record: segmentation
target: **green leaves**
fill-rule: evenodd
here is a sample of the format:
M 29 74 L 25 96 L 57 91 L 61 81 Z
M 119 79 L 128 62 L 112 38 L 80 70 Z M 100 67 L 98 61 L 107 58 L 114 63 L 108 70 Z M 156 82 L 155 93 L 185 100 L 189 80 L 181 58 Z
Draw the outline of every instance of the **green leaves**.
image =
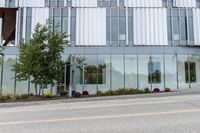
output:
M 57 80 L 60 75 L 60 68 L 64 63 L 61 59 L 61 54 L 64 50 L 63 46 L 64 42 L 68 36 L 66 33 L 62 33 L 57 31 L 52 31 L 51 28 L 50 23 L 46 24 L 48 25 L 43 25 L 37 24 L 34 31 L 35 31 L 33 35 L 31 40 L 27 42 L 21 43 L 19 50 L 20 54 L 17 62 L 13 67 L 13 71 L 15 71 L 17 75 L 16 74 L 16 78 L 19 80 L 28 80 L 30 76 L 31 78 L 31 82 L 35 84 L 35 86 L 44 87 L 48 85 L 52 85 L 53 86 L 55 85 Z

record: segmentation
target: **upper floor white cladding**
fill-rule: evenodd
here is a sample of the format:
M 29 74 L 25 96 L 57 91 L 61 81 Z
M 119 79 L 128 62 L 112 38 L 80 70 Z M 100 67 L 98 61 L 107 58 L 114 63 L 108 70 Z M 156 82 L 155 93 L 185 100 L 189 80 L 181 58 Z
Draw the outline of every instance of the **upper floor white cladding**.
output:
M 175 7 L 196 7 L 198 4 L 197 0 L 0 0 L 0 7 L 43 7 L 52 5 L 61 6 L 69 6 L 69 5 L 73 7 L 98 7 L 103 5 L 107 6 L 107 5 L 111 4 L 115 5 L 115 1 L 116 2 L 116 6 L 120 6 L 123 1 L 123 6 L 128 7 L 163 7 L 163 3 L 166 1 L 168 3 L 172 3 L 172 6 Z

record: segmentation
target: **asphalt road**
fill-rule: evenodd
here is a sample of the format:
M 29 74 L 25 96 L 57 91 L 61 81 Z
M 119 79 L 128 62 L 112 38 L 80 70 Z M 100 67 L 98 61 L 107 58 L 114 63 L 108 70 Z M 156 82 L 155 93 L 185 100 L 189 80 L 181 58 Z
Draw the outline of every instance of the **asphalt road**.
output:
M 67 103 L 54 103 L 39 105 L 21 106 L 17 106 L 7 108 L 1 107 L 0 110 L 0 133 L 200 133 L 200 94 L 197 95 L 169 96 L 163 97 L 159 97 L 128 99 L 95 101 L 91 101 Z

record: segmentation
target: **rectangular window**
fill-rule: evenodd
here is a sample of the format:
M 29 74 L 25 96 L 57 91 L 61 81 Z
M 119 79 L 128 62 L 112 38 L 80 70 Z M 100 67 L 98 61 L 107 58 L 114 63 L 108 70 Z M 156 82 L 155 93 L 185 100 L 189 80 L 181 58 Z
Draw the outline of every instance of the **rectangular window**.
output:
M 118 38 L 119 34 L 118 35 L 119 32 L 119 27 L 118 29 L 119 24 L 118 20 L 119 14 L 118 8 L 111 8 L 111 45 L 116 45 L 114 46 L 118 45 L 118 40 L 119 36 Z
M 200 0 L 196 0 L 196 3 L 197 7 L 200 7 Z
M 27 8 L 26 19 L 26 38 L 25 36 L 26 40 L 25 38 L 26 41 L 30 40 L 31 36 L 31 32 L 32 18 L 32 9 L 31 8 Z
M 110 0 L 110 6 L 113 7 L 117 7 L 117 0 Z
M 63 8 L 62 11 L 62 33 L 64 33 L 68 31 L 68 8 Z
M 119 18 L 120 16 L 119 20 L 120 18 L 119 23 L 119 44 L 121 45 L 125 45 L 126 43 L 126 12 L 125 8 L 120 8 L 119 11 Z
M 61 8 L 54 8 L 53 13 L 53 27 L 54 31 L 56 31 L 60 32 L 61 30 Z
M 186 10 L 182 9 L 180 9 L 180 42 L 181 40 L 180 44 L 185 45 L 187 44 L 188 37 L 187 36 L 187 23 Z
M 167 22 L 168 20 L 168 40 L 170 44 L 177 45 L 184 45 L 193 44 L 194 42 L 194 35 L 193 24 L 193 20 L 192 9 L 187 9 L 181 8 L 183 9 L 168 9 Z
M 49 0 L 49 6 L 53 6 L 53 7 L 57 6 L 58 2 L 57 0 Z
M 168 32 L 168 41 L 169 45 L 172 45 L 172 22 L 171 15 L 171 11 L 169 8 L 167 11 L 167 18 Z
M 132 8 L 128 8 L 128 43 L 129 45 L 133 45 L 133 9 Z
M 159 61 L 154 61 L 150 60 L 148 64 L 148 73 L 149 71 L 148 79 L 149 83 L 153 83 L 156 84 L 161 83 L 161 66 Z
M 196 63 L 194 62 L 185 62 L 185 82 L 188 83 L 196 83 Z
M 76 9 L 75 8 L 71 8 L 71 22 L 70 26 L 71 24 L 70 38 L 71 44 L 74 45 L 76 44 Z
M 64 0 L 58 0 L 58 5 L 59 7 L 63 7 L 64 5 Z
M 163 6 L 164 7 L 173 7 L 173 0 L 162 0 Z
M 119 0 L 119 5 L 120 7 L 124 7 L 125 5 L 124 0 Z
M 110 38 L 111 33 L 110 32 L 111 19 L 110 18 L 111 15 L 110 8 L 106 8 L 106 37 L 107 45 L 110 45 L 111 42 L 109 41 L 111 41 Z
M 188 43 L 190 44 L 194 44 L 194 33 L 193 20 L 193 16 L 192 9 L 188 9 L 188 19 L 187 24 L 188 22 L 188 28 L 187 26 L 188 30 L 188 39 L 189 37 Z

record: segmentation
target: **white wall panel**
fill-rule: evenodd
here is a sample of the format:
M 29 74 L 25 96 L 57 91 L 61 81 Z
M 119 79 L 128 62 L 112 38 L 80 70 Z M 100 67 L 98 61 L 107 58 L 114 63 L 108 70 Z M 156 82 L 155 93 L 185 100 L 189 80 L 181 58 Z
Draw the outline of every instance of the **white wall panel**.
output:
M 22 7 L 45 7 L 45 0 L 19 0 L 19 6 Z
M 194 44 L 196 45 L 200 45 L 200 9 L 193 9 L 193 18 L 194 32 Z
M 176 7 L 196 7 L 196 0 L 174 0 L 173 2 L 173 6 Z
M 0 7 L 5 7 L 5 0 L 0 0 Z
M 104 8 L 77 8 L 77 12 L 76 35 L 76 45 L 106 45 L 106 9 Z
M 97 7 L 97 0 L 72 0 L 72 6 L 75 7 Z
M 137 45 L 168 45 L 167 30 L 167 10 L 164 8 L 134 8 L 133 10 L 134 16 L 133 20 L 134 34 L 134 44 Z
M 128 7 L 162 7 L 162 0 L 125 0 L 125 5 Z
M 49 17 L 49 9 L 47 8 L 32 8 L 32 22 L 31 26 L 32 24 L 31 28 L 32 34 L 34 31 L 34 29 L 38 22 L 39 23 L 43 25 L 46 24 L 47 20 Z M 41 14 L 42 12 L 42 16 Z

